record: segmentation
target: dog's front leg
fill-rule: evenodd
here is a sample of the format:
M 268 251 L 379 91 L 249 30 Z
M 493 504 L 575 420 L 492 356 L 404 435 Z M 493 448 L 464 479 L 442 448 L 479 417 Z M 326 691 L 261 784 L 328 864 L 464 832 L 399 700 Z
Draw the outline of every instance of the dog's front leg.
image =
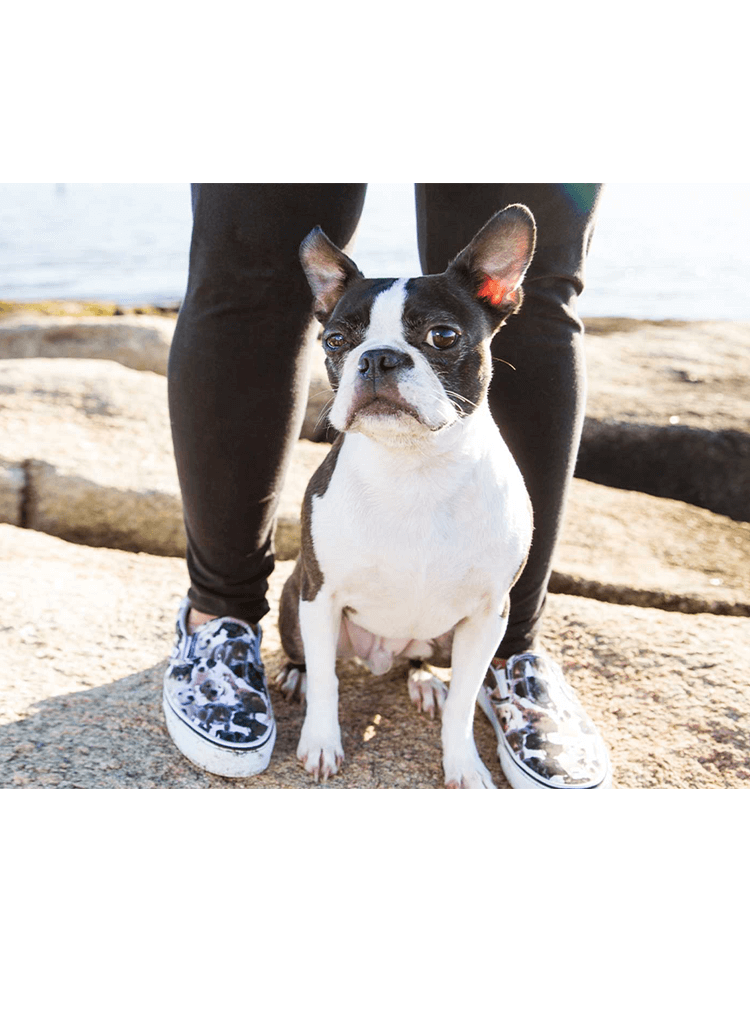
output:
M 456 627 L 452 647 L 452 671 L 449 692 L 444 706 L 442 728 L 443 761 L 446 786 L 450 788 L 494 788 L 491 775 L 479 757 L 474 740 L 473 727 L 476 700 L 488 668 L 507 626 L 507 608 L 502 616 L 496 609 L 467 618 Z
M 307 710 L 296 755 L 316 781 L 325 780 L 338 771 L 344 759 L 338 717 L 338 682 L 335 669 L 337 645 L 341 620 L 341 611 L 329 593 L 320 590 L 313 601 L 300 601 L 299 609 L 301 637 L 303 641 L 307 674 Z

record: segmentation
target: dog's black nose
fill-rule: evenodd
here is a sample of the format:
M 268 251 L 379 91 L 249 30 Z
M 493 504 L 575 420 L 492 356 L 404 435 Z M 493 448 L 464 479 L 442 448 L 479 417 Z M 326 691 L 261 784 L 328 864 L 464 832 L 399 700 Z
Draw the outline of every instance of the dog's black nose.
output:
M 413 366 L 413 360 L 410 355 L 397 349 L 385 346 L 372 348 L 362 353 L 359 359 L 358 366 L 361 377 L 372 378 L 383 377 L 388 373 L 400 368 L 407 368 Z

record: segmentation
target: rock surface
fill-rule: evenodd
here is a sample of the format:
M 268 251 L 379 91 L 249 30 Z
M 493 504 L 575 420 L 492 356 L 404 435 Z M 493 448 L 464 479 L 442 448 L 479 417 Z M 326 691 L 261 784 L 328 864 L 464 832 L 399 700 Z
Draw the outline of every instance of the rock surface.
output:
M 686 613 L 703 612 L 750 617 L 750 523 L 739 522 L 680 501 L 667 500 L 634 491 L 625 491 L 574 479 L 551 583 L 551 591 L 592 597 L 604 601 L 662 608 Z
M 111 360 L 138 371 L 150 371 L 166 377 L 169 352 L 177 318 L 161 315 L 94 316 L 46 315 L 31 311 L 22 311 L 0 317 L 0 359 L 58 358 L 74 358 Z M 325 438 L 325 425 L 321 421 L 321 415 L 331 394 L 324 363 L 325 357 L 320 342 L 316 339 L 312 357 L 311 387 L 301 437 L 319 442 Z M 70 310 L 83 307 L 72 305 Z
M 576 475 L 598 483 L 689 502 L 744 521 L 750 521 L 750 398 L 746 379 L 750 362 L 750 322 L 695 322 L 589 318 L 585 320 L 589 384 L 588 407 Z M 105 318 L 70 318 L 27 312 L 0 318 L 0 357 L 71 357 L 108 358 L 128 366 L 164 374 L 176 319 L 158 315 L 133 315 Z M 315 341 L 310 391 L 302 434 L 307 440 L 325 440 L 325 409 L 330 397 L 322 347 Z
M 341 666 L 341 723 L 347 760 L 340 775 L 317 787 L 296 762 L 295 752 L 303 715 L 301 708 L 271 691 L 280 730 L 273 759 L 264 775 L 239 782 L 200 772 L 181 757 L 167 736 L 161 712 L 161 682 L 171 641 L 174 616 L 187 582 L 184 564 L 180 560 L 75 545 L 41 533 L 0 525 L 0 636 L 4 659 L 0 672 L 0 786 L 8 788 L 382 788 L 441 787 L 439 724 L 417 713 L 408 699 L 403 675 L 394 672 L 378 679 L 351 663 Z M 750 782 L 750 642 L 745 619 L 701 614 L 696 616 L 615 605 L 567 596 L 554 596 L 548 606 L 547 640 L 611 748 L 616 788 L 746 788 Z M 265 620 L 264 657 L 271 675 L 282 660 L 275 620 L 281 586 L 292 565 L 287 561 L 273 574 L 271 595 L 272 611 Z M 494 755 L 494 736 L 482 713 L 476 713 L 475 730 L 478 747 L 498 786 L 507 788 Z
M 165 377 L 138 372 L 108 360 L 0 360 L 0 442 L 3 459 L 0 468 L 0 508 L 6 521 L 19 512 L 23 486 L 17 479 L 25 464 L 29 482 L 26 507 L 27 526 L 87 544 L 137 550 L 168 556 L 184 556 L 185 542 L 181 501 L 171 442 Z M 302 440 L 295 447 L 294 463 L 282 495 L 277 524 L 277 546 L 281 558 L 296 556 L 299 544 L 299 504 L 307 482 L 327 449 Z
M 750 400 L 748 380 L 750 369 L 750 322 L 675 322 L 653 323 L 625 319 L 587 320 L 586 350 L 589 390 L 582 444 L 576 471 L 578 476 L 599 483 L 693 503 L 743 521 L 750 521 Z
M 182 760 L 165 733 L 159 697 L 176 608 L 187 587 L 181 507 L 170 438 L 164 373 L 174 319 L 130 316 L 123 319 L 53 319 L 0 320 L 0 414 L 0 644 L 0 787 L 315 787 L 294 759 L 303 713 L 273 690 L 280 733 L 271 769 L 258 778 L 237 782 L 206 775 Z M 553 575 L 545 625 L 547 641 L 611 745 L 617 787 L 747 787 L 750 780 L 750 409 L 746 378 L 750 349 L 750 323 L 644 323 L 633 320 L 588 320 L 589 405 L 580 460 Z M 439 727 L 413 710 L 400 672 L 376 679 L 351 662 L 341 668 L 341 711 L 347 764 L 326 787 L 441 787 Z M 292 559 L 299 548 L 299 507 L 306 482 L 329 448 L 305 439 L 297 444 L 279 515 L 277 554 Z M 316 344 L 304 434 L 322 439 L 326 425 L 317 422 L 330 397 L 320 344 Z M 271 675 L 283 660 L 275 622 L 279 593 L 292 562 L 280 563 L 271 581 L 272 612 L 264 622 L 264 653 Z M 481 713 L 476 718 L 477 744 L 499 787 L 506 787 L 494 756 L 494 735 Z
M 735 430 L 750 435 L 750 403 L 746 365 L 750 360 L 750 322 L 651 321 L 610 318 L 585 320 L 587 365 L 589 370 L 588 415 L 598 420 L 664 426 L 679 424 L 711 431 Z
M 24 503 L 27 478 L 23 465 L 5 460 L 0 457 L 0 522 L 20 525 L 24 525 Z
M 80 543 L 182 557 L 185 549 L 182 510 L 170 436 L 165 377 L 137 372 L 110 361 L 32 359 L 0 362 L 0 437 L 6 459 L 0 470 L 0 514 L 7 520 Z M 693 506 L 575 480 L 551 589 L 613 601 L 740 616 L 750 613 L 750 526 Z M 328 451 L 328 445 L 301 440 L 296 445 L 281 501 L 276 538 L 277 554 L 280 560 L 294 558 L 299 550 L 301 502 L 307 482 Z
M 0 358 L 81 358 L 113 360 L 133 369 L 166 375 L 168 357 L 176 320 L 160 316 L 87 317 L 42 316 L 32 312 L 0 317 Z

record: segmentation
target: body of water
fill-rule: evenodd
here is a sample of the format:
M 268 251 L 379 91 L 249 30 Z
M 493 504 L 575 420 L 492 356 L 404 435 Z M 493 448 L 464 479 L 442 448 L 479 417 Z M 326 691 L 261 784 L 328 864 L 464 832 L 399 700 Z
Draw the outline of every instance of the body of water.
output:
M 172 303 L 181 299 L 186 283 L 191 223 L 189 184 L 103 184 L 4 184 L 0 184 L 0 299 L 26 301 L 54 299 L 115 301 L 123 305 Z M 579 305 L 582 315 L 688 319 L 750 319 L 750 184 L 610 184 L 605 189 L 587 268 L 586 288 Z M 366 276 L 419 274 L 412 184 L 370 184 L 354 255 Z

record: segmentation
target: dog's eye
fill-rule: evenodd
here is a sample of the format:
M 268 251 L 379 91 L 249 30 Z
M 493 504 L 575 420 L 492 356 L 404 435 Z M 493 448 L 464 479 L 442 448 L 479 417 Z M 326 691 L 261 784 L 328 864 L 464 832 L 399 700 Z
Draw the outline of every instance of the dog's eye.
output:
M 345 346 L 346 341 L 342 335 L 338 333 L 330 333 L 324 340 L 324 344 L 327 349 L 335 351 L 340 349 Z
M 439 326 L 430 328 L 425 341 L 430 345 L 438 349 L 447 349 L 453 346 L 457 342 L 459 334 L 452 328 L 445 326 Z

